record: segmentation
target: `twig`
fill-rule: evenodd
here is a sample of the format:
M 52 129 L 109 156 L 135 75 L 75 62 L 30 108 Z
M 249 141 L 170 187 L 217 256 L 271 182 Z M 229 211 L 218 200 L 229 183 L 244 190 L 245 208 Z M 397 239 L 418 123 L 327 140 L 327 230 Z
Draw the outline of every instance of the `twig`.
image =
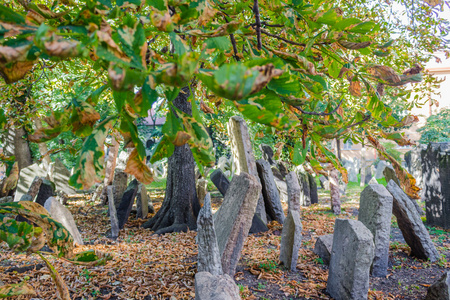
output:
M 270 33 L 263 29 L 260 29 L 261 33 L 263 33 L 267 35 L 283 41 L 290 44 L 299 46 L 304 47 L 307 45 L 303 43 L 299 43 L 289 40 L 288 40 L 280 36 L 273 34 Z
M 238 54 L 238 51 L 236 41 L 233 33 L 229 35 L 231 41 L 234 53 L 233 58 L 234 56 L 235 60 L 239 62 L 240 60 L 240 59 L 237 54 Z M 228 23 L 229 22 L 226 16 L 224 14 L 223 17 L 226 23 Z
M 261 50 L 262 48 L 261 35 L 261 23 L 259 9 L 258 4 L 258 0 L 254 0 L 254 2 L 253 11 L 255 15 L 255 19 L 257 38 L 257 46 L 258 50 Z
M 337 107 L 332 111 L 328 113 L 324 112 L 311 112 L 305 111 L 299 107 L 297 106 L 293 106 L 304 114 L 308 115 L 325 116 L 331 115 L 336 112 L 341 105 L 344 99 L 344 97 L 343 96 Z

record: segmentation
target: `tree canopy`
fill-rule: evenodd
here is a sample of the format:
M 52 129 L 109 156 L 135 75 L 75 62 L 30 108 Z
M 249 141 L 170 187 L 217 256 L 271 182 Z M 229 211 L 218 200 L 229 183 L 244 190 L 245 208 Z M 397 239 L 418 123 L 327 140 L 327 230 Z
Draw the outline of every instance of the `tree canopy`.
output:
M 85 141 L 78 153 L 77 169 L 70 182 L 77 188 L 88 188 L 103 178 L 104 141 L 113 129 L 121 133 L 126 148 L 133 149 L 125 170 L 144 183 L 152 182 L 153 174 L 145 162 L 145 148 L 138 135 L 135 119 L 147 115 L 153 104 L 161 98 L 168 107 L 162 137 L 151 158 L 151 162 L 170 156 L 175 147 L 188 143 L 199 166 L 213 166 L 215 159 L 212 141 L 202 121 L 202 114 L 219 113 L 224 102 L 231 103 L 249 120 L 273 127 L 281 139 L 280 147 L 286 146 L 294 165 L 305 163 L 310 171 L 324 173 L 323 163 L 329 162 L 346 177 L 346 172 L 324 141 L 335 138 L 370 144 L 384 157 L 392 161 L 404 187 L 411 196 L 418 196 L 414 180 L 384 149 L 377 139 L 383 138 L 396 141 L 400 145 L 412 144 L 392 128 L 400 128 L 416 121 L 417 117 L 409 115 L 399 118 L 392 109 L 393 104 L 403 103 L 403 107 L 420 104 L 421 99 L 406 100 L 410 92 L 403 88 L 405 84 L 422 82 L 423 76 L 420 64 L 430 58 L 430 53 L 444 48 L 450 24 L 439 17 L 439 12 L 448 2 L 423 3 L 410 7 L 408 1 L 379 3 L 369 1 L 341 2 L 286 0 L 272 1 L 166 0 L 91 0 L 33 1 L 20 0 L 0 6 L 0 74 L 8 86 L 1 84 L 0 89 L 12 91 L 1 100 L 11 105 L 22 96 L 21 108 L 41 104 L 45 126 L 27 137 L 31 142 L 44 142 L 70 131 Z M 40 93 L 42 102 L 32 101 L 27 90 L 31 82 L 41 80 L 47 69 L 59 70 L 57 74 L 74 74 L 68 81 L 58 79 L 65 90 L 49 104 L 44 92 Z M 192 116 L 181 112 L 171 104 L 182 88 L 187 86 L 191 89 Z M 409 7 L 407 25 L 391 9 L 399 3 Z M 8 123 L 12 110 L 2 105 L 0 112 L 0 127 Z M 101 103 L 106 98 L 107 110 Z

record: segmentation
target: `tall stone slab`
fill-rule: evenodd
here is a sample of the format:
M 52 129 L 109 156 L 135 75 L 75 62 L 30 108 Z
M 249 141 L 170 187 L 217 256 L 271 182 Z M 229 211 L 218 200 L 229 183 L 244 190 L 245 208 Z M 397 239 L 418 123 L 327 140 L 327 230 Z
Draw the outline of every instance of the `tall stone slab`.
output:
M 112 185 L 114 185 L 115 189 L 114 200 L 116 201 L 115 204 L 116 207 L 119 207 L 123 194 L 127 188 L 128 174 L 123 171 L 124 170 L 116 169 Z
M 358 219 L 360 221 L 370 230 L 373 236 L 375 245 L 374 258 L 372 266 L 372 275 L 378 277 L 387 277 L 388 271 L 389 245 L 391 221 L 393 201 L 393 197 L 383 185 L 379 184 L 375 184 L 373 185 L 368 185 L 362 192 L 360 196 L 360 205 Z
M 423 177 L 423 173 L 422 152 L 427 149 L 426 145 L 419 145 L 419 146 L 410 151 L 406 152 L 404 156 L 406 164 L 408 171 L 416 180 L 416 186 L 417 186 L 423 189 L 424 187 Z
M 217 242 L 211 206 L 211 200 L 210 195 L 208 192 L 204 198 L 204 204 L 200 210 L 197 220 L 197 233 L 198 255 L 197 272 L 208 272 L 214 275 L 222 275 L 223 273 L 219 248 Z
M 274 165 L 275 163 L 273 160 L 274 153 L 272 147 L 266 144 L 263 143 L 259 145 L 259 147 L 262 153 L 263 159 L 267 161 L 270 165 Z
M 224 196 L 228 188 L 230 183 L 227 177 L 226 177 L 221 169 L 216 169 L 210 176 L 210 178 L 213 183 L 218 189 L 220 193 Z
M 222 204 L 214 216 L 214 222 L 218 245 L 221 256 L 222 268 L 224 273 L 234 277 L 236 267 L 241 255 L 241 251 L 248 234 L 256 208 L 258 199 L 261 192 L 261 186 L 258 180 L 253 176 L 242 171 L 241 174 L 234 176 L 226 193 Z
M 230 117 L 228 124 L 228 132 L 230 137 L 231 147 L 237 174 L 244 172 L 249 174 L 255 177 L 258 182 L 259 180 L 255 159 L 247 126 L 244 119 L 238 116 Z M 256 214 L 267 224 L 267 218 L 262 193 L 260 193 L 256 209 Z
M 51 217 L 63 225 L 67 229 L 74 239 L 77 244 L 84 245 L 82 237 L 77 227 L 74 219 L 70 211 L 65 207 L 54 197 L 49 197 L 46 201 L 43 206 L 50 213 Z
M 265 204 L 266 212 L 267 216 L 272 220 L 276 220 L 281 224 L 283 224 L 285 217 L 283 209 L 281 205 L 280 196 L 277 187 L 275 183 L 274 178 L 270 164 L 266 160 L 260 159 L 256 161 L 256 163 L 259 176 L 262 187 L 262 192 Z
M 317 183 L 315 179 L 310 173 L 307 174 L 309 179 L 310 194 L 311 204 L 315 204 L 318 203 L 318 194 Z
M 448 271 L 444 273 L 444 274 L 439 280 L 429 287 L 428 286 L 427 294 L 425 300 L 450 300 L 450 271 Z
M 144 219 L 146 218 L 149 211 L 149 196 L 148 196 L 146 187 L 142 184 L 139 184 L 137 193 L 136 198 L 136 203 L 137 213 L 136 217 L 139 218 Z
M 57 158 L 56 158 L 53 165 L 52 177 L 51 180 L 55 183 L 55 187 L 56 191 L 59 191 L 67 195 L 72 195 L 76 194 L 76 190 L 68 184 L 71 175 L 70 172 L 62 162 Z
M 400 183 L 398 178 L 393 167 L 392 166 L 388 166 L 384 168 L 383 172 L 386 182 L 389 182 L 390 180 L 394 180 L 395 183 L 400 186 Z
M 363 300 L 368 298 L 370 267 L 373 261 L 374 251 L 373 234 L 361 222 L 353 220 L 337 218 L 335 224 L 333 242 L 327 287 L 328 293 L 336 300 L 344 299 Z
M 108 186 L 106 187 L 107 191 L 108 203 L 109 210 L 109 214 L 111 226 L 111 230 L 109 234 L 107 234 L 108 237 L 113 239 L 117 239 L 118 238 L 120 229 L 119 228 L 119 224 L 117 216 L 117 211 L 115 206 L 114 195 L 114 191 L 115 187 L 113 186 Z
M 135 179 L 133 179 L 123 194 L 122 198 L 121 199 L 119 207 L 117 209 L 117 216 L 119 224 L 119 229 L 123 229 L 124 226 L 128 219 L 138 190 L 138 181 Z
M 330 185 L 330 190 L 331 206 L 332 210 L 335 215 L 339 215 L 341 212 L 341 202 L 340 197 L 341 195 L 339 187 L 339 171 L 335 169 L 334 169 L 329 172 L 330 176 L 329 175 Z
M 288 210 L 300 211 L 300 205 L 301 189 L 298 178 L 296 173 L 292 171 L 293 172 L 289 172 L 286 176 L 286 180 L 288 197 Z
M 432 226 L 438 226 L 446 229 L 450 229 L 450 143 L 430 143 L 426 150 L 422 151 L 422 166 L 423 184 L 422 199 L 425 200 L 426 208 L 426 215 L 427 225 Z
M 278 190 L 280 197 L 280 201 L 284 203 L 287 203 L 288 201 L 287 188 L 286 182 L 280 171 L 274 166 L 272 166 L 272 172 L 274 176 L 274 180 Z
M 307 174 L 303 172 L 297 172 L 297 177 L 298 177 L 301 190 L 300 203 L 303 206 L 310 206 L 311 204 L 311 200 L 310 187 L 309 178 Z
M 383 173 L 385 168 L 389 166 L 389 165 L 390 164 L 383 160 L 381 160 L 377 165 L 375 175 L 374 177 L 377 179 L 380 179 L 384 177 L 384 173 Z
M 428 232 L 423 223 L 412 201 L 392 179 L 386 187 L 393 197 L 393 214 L 396 216 L 398 225 L 406 242 L 411 247 L 411 255 L 421 259 L 428 259 L 433 262 L 439 259 L 439 255 L 430 237 Z
M 43 206 L 44 206 L 45 202 L 51 197 L 55 196 L 54 184 L 48 180 L 43 178 L 39 187 L 39 190 L 35 199 L 34 198 L 34 202 L 38 203 Z
M 30 186 L 27 193 L 31 198 L 32 200 L 30 201 L 33 201 L 39 192 L 40 189 L 42 184 L 45 179 L 46 178 L 36 176 Z
M 46 173 L 45 171 L 36 164 L 33 164 L 29 166 L 20 170 L 18 183 L 17 186 L 15 194 L 14 199 L 15 202 L 20 201 L 20 200 L 22 196 L 23 195 L 27 193 L 35 177 L 41 177 L 45 178 L 47 174 Z
M 313 252 L 319 256 L 321 258 L 322 258 L 323 262 L 325 265 L 329 265 L 331 256 L 333 240 L 333 234 L 327 234 L 329 235 L 324 235 L 317 237 L 317 238 Z

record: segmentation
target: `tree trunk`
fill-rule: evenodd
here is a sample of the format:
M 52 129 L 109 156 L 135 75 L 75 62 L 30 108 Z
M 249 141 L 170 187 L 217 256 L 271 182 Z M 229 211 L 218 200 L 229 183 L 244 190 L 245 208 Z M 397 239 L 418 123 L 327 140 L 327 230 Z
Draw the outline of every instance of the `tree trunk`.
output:
M 42 156 L 43 156 L 48 153 L 48 148 L 45 142 L 41 142 L 43 143 L 38 143 L 39 151 L 41 155 Z M 45 167 L 45 171 L 48 171 L 51 161 L 50 157 L 49 155 L 45 155 L 47 156 L 43 157 L 42 161 Z M 35 121 L 35 125 L 37 129 L 42 129 L 42 123 L 40 119 L 36 117 Z
M 330 173 L 329 180 L 330 178 L 330 190 L 331 206 L 332 210 L 335 215 L 339 215 L 341 211 L 341 205 L 339 187 L 339 172 L 335 169 L 333 168 Z
M 337 158 L 341 161 L 341 146 L 340 139 L 336 138 L 336 150 L 337 148 L 336 154 Z
M 186 144 L 175 148 L 174 152 L 168 160 L 168 170 L 166 192 L 162 206 L 155 216 L 143 225 L 144 228 L 149 228 L 157 234 L 162 234 L 170 232 L 178 232 L 196 229 L 196 220 L 200 207 L 196 192 L 195 183 L 195 163 L 190 147 Z M 188 87 L 184 87 L 173 102 L 174 106 L 186 113 L 191 114 L 191 104 L 188 100 L 190 92 Z
M 32 161 L 30 148 L 28 142 L 24 137 L 26 134 L 25 128 L 21 127 L 15 129 L 14 144 L 14 148 L 15 158 L 18 163 L 19 167 L 19 171 L 20 170 L 29 166 L 33 163 Z

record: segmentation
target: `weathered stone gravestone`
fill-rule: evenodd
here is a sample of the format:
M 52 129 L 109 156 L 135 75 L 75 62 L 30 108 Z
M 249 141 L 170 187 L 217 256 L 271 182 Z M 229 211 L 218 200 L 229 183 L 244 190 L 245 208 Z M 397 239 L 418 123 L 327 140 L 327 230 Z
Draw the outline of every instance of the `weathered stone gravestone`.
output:
M 311 204 L 311 198 L 310 187 L 309 178 L 307 174 L 303 172 L 296 172 L 300 187 L 301 190 L 300 195 L 300 205 L 303 206 L 310 206 Z
M 146 187 L 142 184 L 141 183 L 138 185 L 138 189 L 136 197 L 136 205 L 137 211 L 136 218 L 146 219 L 144 218 L 146 218 L 148 213 L 149 213 L 149 196 L 148 196 Z
M 280 260 L 286 268 L 287 268 L 293 272 L 296 268 L 298 257 L 298 252 L 301 245 L 302 237 L 302 227 L 300 213 L 300 195 L 301 189 L 298 178 L 295 172 L 291 172 L 286 176 L 286 180 L 288 191 L 289 203 L 288 214 L 283 225 L 280 249 Z
M 109 214 L 111 225 L 111 231 L 107 233 L 107 237 L 114 239 L 116 239 L 119 235 L 119 224 L 117 216 L 117 211 L 115 206 L 114 195 L 114 191 L 115 187 L 113 186 L 107 186 L 107 194 L 108 200 Z
M 341 193 L 339 183 L 339 171 L 334 168 L 328 173 L 330 174 L 329 178 L 330 182 L 330 188 L 331 208 L 332 210 L 335 215 L 339 215 L 341 212 L 341 203 L 340 199 Z
M 329 265 L 331 257 L 332 248 L 333 242 L 333 234 L 329 234 L 327 235 L 319 236 L 316 241 L 315 246 L 313 252 L 320 257 L 325 265 Z
M 259 147 L 262 153 L 263 159 L 267 161 L 270 165 L 274 165 L 275 163 L 273 160 L 274 153 L 272 147 L 268 145 L 263 143 L 259 145 Z
M 216 169 L 210 176 L 210 178 L 213 183 L 218 189 L 220 193 L 224 196 L 228 188 L 230 183 L 228 179 L 224 174 L 221 169 Z
M 369 184 L 369 183 L 373 176 L 372 175 L 372 165 L 368 164 L 370 165 L 366 165 L 366 167 L 364 169 L 364 185 Z
M 238 116 L 233 116 L 228 123 L 228 131 L 230 138 L 230 143 L 236 169 L 236 173 L 239 174 L 243 172 L 247 173 L 255 177 L 259 183 L 259 179 L 255 159 L 247 126 L 244 119 Z M 267 218 L 262 193 L 260 193 L 256 209 L 256 214 L 267 224 Z
M 196 189 L 197 193 L 197 197 L 201 206 L 203 206 L 205 195 L 206 197 L 207 191 L 207 180 L 203 178 L 201 178 L 197 180 Z
M 407 169 L 410 174 L 416 179 L 416 186 L 417 186 L 423 189 L 424 188 L 423 183 L 423 173 L 422 154 L 421 154 L 425 149 L 426 151 L 426 146 L 424 145 L 419 145 L 419 146 L 412 150 L 405 153 L 404 157 L 406 164 Z
M 327 286 L 328 293 L 335 299 L 349 299 L 360 300 L 367 299 L 369 286 L 370 267 L 373 261 L 374 251 L 373 235 L 360 221 L 341 219 L 337 218 L 335 223 L 334 234 Z
M 244 172 L 239 175 L 234 176 L 226 193 L 222 204 L 214 216 L 214 221 L 217 240 L 221 257 L 222 268 L 224 273 L 234 277 L 236 267 L 239 260 L 244 242 L 248 235 L 252 220 L 261 191 L 261 186 L 259 182 L 255 177 Z
M 114 175 L 113 184 L 112 184 L 115 188 L 114 201 L 116 201 L 115 204 L 116 208 L 119 207 L 123 194 L 127 188 L 128 174 L 124 172 L 121 170 L 116 170 L 115 174 Z
M 386 166 L 384 169 L 383 173 L 386 181 L 387 182 L 391 181 L 389 180 L 394 180 L 395 183 L 399 186 L 400 186 L 400 183 L 398 178 L 393 167 L 391 166 Z
M 359 172 L 360 165 L 361 163 L 359 159 L 355 158 L 350 158 L 350 160 L 343 160 L 343 164 L 346 169 L 348 173 L 348 181 L 351 182 L 358 182 L 358 178 L 357 176 Z
M 310 186 L 310 194 L 311 204 L 315 204 L 318 203 L 318 194 L 317 185 L 315 177 L 309 173 L 307 174 L 309 179 L 308 179 Z
M 423 186 L 422 198 L 425 200 L 426 208 L 426 215 L 427 225 L 442 227 L 446 229 L 450 229 L 450 143 L 430 143 L 426 150 L 422 151 L 422 164 Z
M 84 244 L 80 233 L 77 227 L 73 217 L 70 211 L 65 207 L 54 197 L 49 197 L 45 202 L 43 206 L 49 213 L 51 217 L 63 225 L 67 229 L 74 239 L 77 244 L 82 245 Z
M 44 206 L 45 202 L 51 197 L 55 196 L 54 184 L 48 180 L 40 178 L 39 180 L 40 184 L 39 185 L 39 189 L 36 197 L 34 200 L 34 202 L 38 203 L 43 206 Z
M 411 247 L 411 255 L 421 259 L 428 259 L 433 262 L 439 259 L 439 255 L 430 237 L 428 232 L 423 223 L 412 201 L 392 179 L 386 187 L 393 197 L 393 214 L 396 216 L 398 225 L 406 242 Z
M 389 244 L 393 200 L 392 196 L 384 186 L 380 184 L 375 184 L 373 185 L 368 185 L 362 192 L 360 196 L 360 205 L 358 219 L 360 221 L 370 230 L 373 236 L 375 245 L 374 258 L 371 271 L 373 276 L 379 277 L 383 277 L 387 276 L 388 272 Z
M 385 168 L 391 165 L 387 162 L 381 159 L 377 165 L 375 175 L 374 177 L 377 179 L 380 179 L 384 177 L 384 173 L 383 173 Z
M 198 257 L 197 272 L 208 272 L 214 275 L 222 275 L 223 273 L 221 262 L 220 253 L 217 242 L 211 206 L 210 194 L 208 193 L 204 199 L 204 204 L 199 213 L 197 220 L 197 233 Z
M 228 274 L 220 275 L 214 275 L 208 272 L 200 272 L 195 274 L 195 300 L 240 300 L 239 289 L 232 278 Z
M 274 176 L 274 180 L 277 187 L 277 189 L 279 193 L 281 202 L 286 203 L 288 202 L 287 190 L 287 186 L 283 176 L 281 174 L 279 170 L 274 166 L 272 166 L 271 168 Z
M 70 172 L 60 160 L 56 158 L 53 167 L 53 175 L 50 179 L 55 183 L 55 187 L 56 191 L 59 191 L 67 195 L 71 195 L 76 194 L 76 190 L 68 184 L 70 177 Z
M 283 224 L 285 218 L 282 206 L 281 205 L 280 196 L 275 183 L 274 178 L 270 164 L 266 161 L 262 159 L 256 161 L 257 168 L 260 180 L 262 187 L 262 192 L 265 203 L 265 207 L 267 216 L 269 219 L 278 221 L 281 224 Z
M 444 274 L 439 280 L 429 287 L 428 286 L 427 294 L 425 300 L 450 300 L 450 271 L 448 271 L 444 273 Z
M 27 193 L 35 177 L 41 177 L 45 178 L 47 176 L 46 172 L 42 169 L 36 164 L 33 164 L 28 167 L 24 168 L 20 171 L 17 187 L 14 198 L 14 201 L 20 201 L 20 200 L 22 196 L 23 195 Z
M 374 185 L 378 184 L 378 182 L 375 177 L 372 177 L 369 182 L 368 184 L 370 185 Z
M 117 216 L 119 224 L 119 228 L 122 230 L 129 217 L 134 201 L 138 191 L 138 181 L 135 179 L 133 179 L 123 194 L 122 198 L 121 199 L 119 207 L 117 209 Z

